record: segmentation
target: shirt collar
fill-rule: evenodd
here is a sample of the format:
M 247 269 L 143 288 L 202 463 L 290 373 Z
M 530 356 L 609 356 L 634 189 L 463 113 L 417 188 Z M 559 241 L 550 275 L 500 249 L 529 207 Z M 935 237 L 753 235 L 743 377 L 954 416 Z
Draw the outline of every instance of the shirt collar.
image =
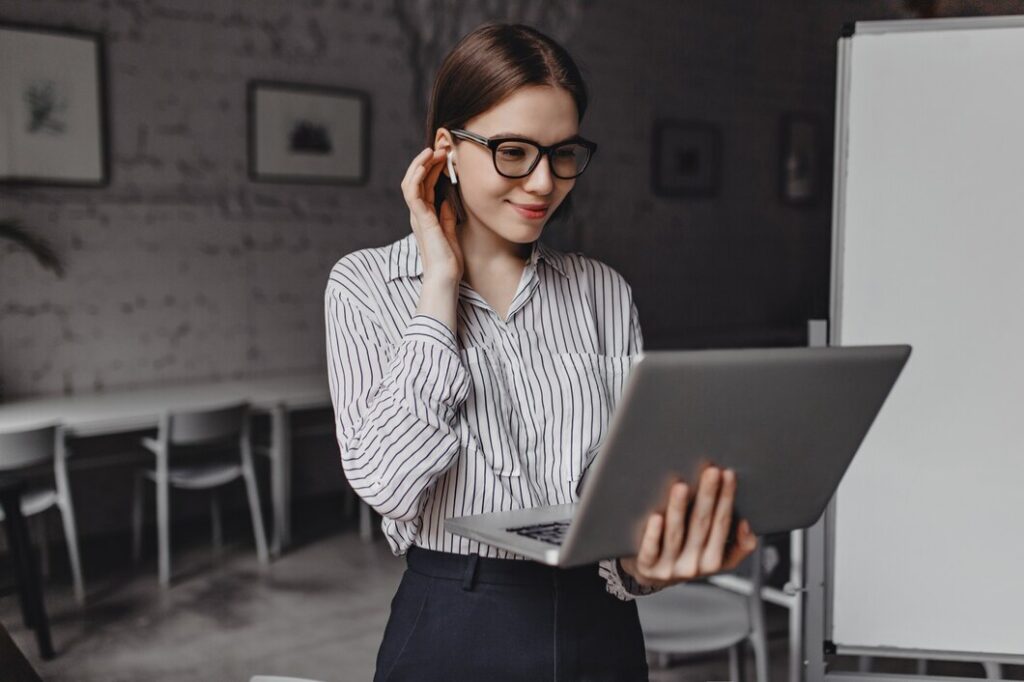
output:
M 410 233 L 405 237 L 395 242 L 391 245 L 388 257 L 388 271 L 387 280 L 391 281 L 400 277 L 413 277 L 422 275 L 423 269 L 414 233 Z M 534 265 L 543 260 L 564 277 L 568 277 L 564 260 L 564 254 L 539 241 L 533 243 L 530 256 L 526 263 Z

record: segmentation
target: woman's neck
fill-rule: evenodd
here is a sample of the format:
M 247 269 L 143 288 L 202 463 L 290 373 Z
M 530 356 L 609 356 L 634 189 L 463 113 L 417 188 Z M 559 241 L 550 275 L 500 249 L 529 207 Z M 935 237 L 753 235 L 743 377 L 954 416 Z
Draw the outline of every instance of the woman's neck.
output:
M 476 289 L 476 284 L 485 282 L 489 284 L 510 280 L 517 284 L 533 247 L 531 243 L 521 244 L 510 241 L 485 228 L 465 224 L 457 226 L 457 232 L 465 263 L 464 279 Z

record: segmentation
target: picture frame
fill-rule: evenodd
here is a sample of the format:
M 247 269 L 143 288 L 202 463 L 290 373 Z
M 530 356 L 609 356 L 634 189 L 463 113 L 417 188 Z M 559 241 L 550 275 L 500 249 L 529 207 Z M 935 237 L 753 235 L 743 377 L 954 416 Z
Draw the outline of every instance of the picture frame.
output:
M 721 132 L 716 124 L 704 121 L 661 119 L 654 122 L 652 141 L 652 189 L 655 195 L 666 197 L 714 197 L 718 195 L 720 182 L 722 145 Z
M 779 179 L 778 192 L 782 204 L 800 207 L 812 207 L 818 204 L 822 184 L 821 127 L 818 117 L 809 113 L 787 112 L 780 118 L 779 153 L 778 165 Z
M 99 187 L 109 184 L 110 174 L 108 121 L 107 110 L 105 40 L 101 33 L 0 21 L 0 63 L 4 64 L 0 82 L 0 100 L 8 105 L 0 111 L 0 184 Z
M 332 86 L 255 80 L 249 82 L 247 89 L 248 133 L 248 170 L 251 181 L 282 183 L 365 185 L 369 177 L 370 96 L 361 90 Z

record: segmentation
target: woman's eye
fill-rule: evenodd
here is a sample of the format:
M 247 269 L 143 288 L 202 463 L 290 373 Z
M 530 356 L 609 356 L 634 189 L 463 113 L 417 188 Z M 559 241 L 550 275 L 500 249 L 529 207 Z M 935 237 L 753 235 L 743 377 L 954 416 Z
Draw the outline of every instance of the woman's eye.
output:
M 514 148 L 503 148 L 498 150 L 499 154 L 507 158 L 517 158 L 524 154 L 522 150 Z

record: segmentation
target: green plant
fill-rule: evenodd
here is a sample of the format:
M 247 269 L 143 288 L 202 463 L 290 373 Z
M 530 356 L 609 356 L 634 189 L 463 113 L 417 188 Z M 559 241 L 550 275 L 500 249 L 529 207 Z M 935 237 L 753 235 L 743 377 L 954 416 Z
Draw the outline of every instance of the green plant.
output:
M 56 273 L 59 278 L 64 276 L 64 266 L 58 254 L 46 240 L 31 234 L 25 229 L 17 219 L 0 219 L 0 240 L 7 239 L 24 249 L 34 256 L 41 266 Z

